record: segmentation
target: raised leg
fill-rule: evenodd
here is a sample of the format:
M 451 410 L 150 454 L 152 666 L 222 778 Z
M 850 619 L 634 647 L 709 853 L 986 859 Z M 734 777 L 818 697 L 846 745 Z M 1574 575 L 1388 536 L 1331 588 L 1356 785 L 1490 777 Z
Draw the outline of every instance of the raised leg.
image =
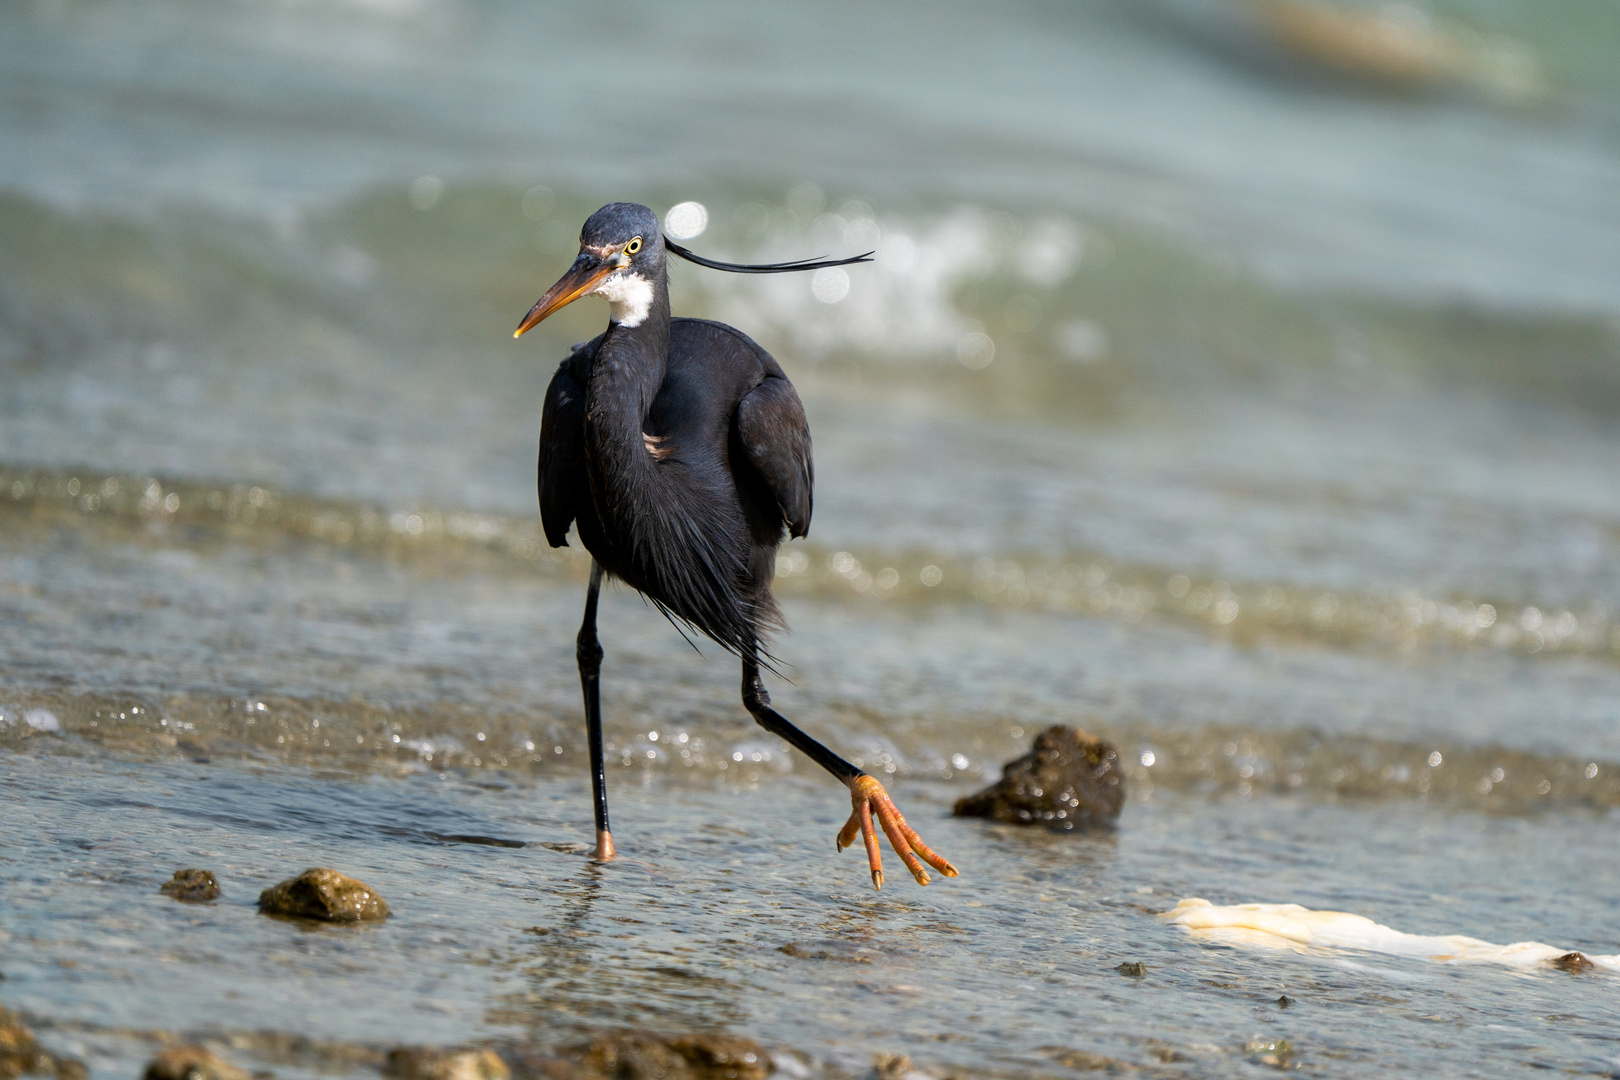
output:
M 791 723 L 771 707 L 769 696 L 763 685 L 758 664 L 751 658 L 743 659 L 742 695 L 745 706 L 763 728 L 782 738 L 845 783 L 851 792 L 852 814 L 835 839 L 838 851 L 852 845 L 858 832 L 863 837 L 873 882 L 880 891 L 884 882 L 874 818 L 919 885 L 927 885 L 931 879 L 923 865 L 924 861 L 949 878 L 959 874 L 951 863 L 931 850 L 908 824 L 879 781 L 843 759 Z
M 604 654 L 597 637 L 596 622 L 599 592 L 603 574 L 600 565 L 593 560 L 583 620 L 576 641 L 576 655 L 583 691 L 593 789 L 597 860 L 607 860 L 614 856 L 607 806 L 599 693 L 601 664 Z

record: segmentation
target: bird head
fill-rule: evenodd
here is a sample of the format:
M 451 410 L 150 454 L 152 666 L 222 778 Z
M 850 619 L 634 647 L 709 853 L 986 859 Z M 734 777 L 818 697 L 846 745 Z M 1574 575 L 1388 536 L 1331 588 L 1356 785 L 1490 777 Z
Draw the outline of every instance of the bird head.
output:
M 599 295 L 610 301 L 613 323 L 628 327 L 638 326 L 647 316 L 655 293 L 654 283 L 662 280 L 665 272 L 665 250 L 657 216 L 648 207 L 632 203 L 610 203 L 592 214 L 581 229 L 579 254 L 566 273 L 534 304 L 513 335 L 518 338 L 554 312 L 582 296 Z

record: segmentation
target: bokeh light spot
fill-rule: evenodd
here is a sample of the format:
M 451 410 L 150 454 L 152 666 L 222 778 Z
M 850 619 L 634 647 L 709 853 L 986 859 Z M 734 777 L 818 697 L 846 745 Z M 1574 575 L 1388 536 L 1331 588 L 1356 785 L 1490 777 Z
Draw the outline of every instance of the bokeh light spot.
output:
M 681 240 L 694 238 L 702 234 L 706 229 L 709 219 L 708 211 L 704 205 L 695 201 L 685 201 L 675 205 L 667 212 L 664 225 L 666 233 L 674 239 Z
M 957 358 L 964 366 L 972 370 L 981 370 L 987 367 L 993 362 L 995 355 L 995 343 L 988 335 L 976 331 L 963 334 L 957 343 Z
M 440 201 L 445 189 L 444 180 L 434 175 L 424 175 L 411 182 L 408 189 L 408 198 L 411 205 L 420 212 L 429 210 Z
M 547 218 L 555 207 L 555 196 L 552 190 L 544 185 L 535 185 L 527 190 L 522 198 L 521 209 L 525 217 L 532 221 L 538 222 Z
M 850 287 L 849 275 L 840 267 L 825 267 L 815 273 L 811 281 L 811 290 L 816 299 L 827 304 L 834 304 L 843 300 L 848 294 Z

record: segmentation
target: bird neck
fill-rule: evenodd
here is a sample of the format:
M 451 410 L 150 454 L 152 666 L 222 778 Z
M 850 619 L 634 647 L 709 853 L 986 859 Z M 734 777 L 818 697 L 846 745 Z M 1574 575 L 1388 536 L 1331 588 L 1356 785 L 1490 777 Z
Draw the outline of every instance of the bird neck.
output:
M 608 474 L 620 474 L 653 464 L 643 439 L 645 421 L 665 377 L 670 341 L 670 314 L 667 286 L 661 275 L 652 285 L 652 293 L 638 321 L 612 322 L 596 351 L 586 392 L 586 436 L 597 468 Z

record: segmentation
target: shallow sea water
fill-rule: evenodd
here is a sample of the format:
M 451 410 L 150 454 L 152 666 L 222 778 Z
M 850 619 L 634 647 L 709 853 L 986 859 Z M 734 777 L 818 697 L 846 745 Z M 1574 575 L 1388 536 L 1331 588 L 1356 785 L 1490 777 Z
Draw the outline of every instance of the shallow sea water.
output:
M 1261 4 L 1224 0 L 841 11 L 669 4 L 564 13 L 436 0 L 224 8 L 179 0 L 149 6 L 25 4 L 0 19 L 0 1002 L 97 1078 L 133 1075 L 172 1034 L 213 1040 L 236 1063 L 284 1077 L 371 1076 L 396 1044 L 561 1046 L 613 1027 L 726 1030 L 764 1042 L 783 1076 L 866 1077 L 877 1054 L 907 1054 L 923 1076 L 1188 1075 L 1620 1075 L 1620 982 L 1606 974 L 1446 965 L 1341 949 L 1265 950 L 1197 937 L 1159 917 L 1188 896 L 1352 912 L 1404 931 L 1620 953 L 1620 482 L 1620 228 L 1610 7 L 1436 0 L 1390 17 L 1472 59 L 1422 86 L 1395 87 L 1290 49 Z M 816 521 L 779 559 L 781 711 L 880 778 L 961 878 L 872 890 L 859 852 L 833 852 L 848 796 L 746 718 L 732 660 L 694 652 L 634 593 L 604 596 L 604 701 L 617 862 L 594 865 L 574 642 L 589 558 L 544 547 L 532 498 L 540 395 L 566 345 L 599 332 L 604 312 L 581 302 L 513 345 L 509 328 L 570 259 L 579 221 L 610 197 L 708 208 L 698 251 L 743 259 L 879 252 L 840 282 L 672 271 L 676 311 L 734 321 L 778 355 L 803 395 L 817 446 Z M 1118 744 L 1130 791 L 1118 830 L 1056 836 L 948 816 L 1049 723 L 1081 725 Z M 333 865 L 377 887 L 395 913 L 381 926 L 312 928 L 256 914 L 258 891 L 313 865 Z M 178 867 L 214 870 L 225 896 L 189 907 L 156 892 Z M 602 47 L 632 23 L 659 48 L 629 50 L 628 77 L 602 85 Z
M 601 867 L 574 850 L 443 843 L 428 834 L 458 830 L 538 844 L 588 831 L 587 786 L 572 777 L 494 779 L 429 773 L 371 780 L 233 765 L 130 761 L 91 752 L 8 762 L 7 815 L 41 815 L 53 824 L 7 864 L 9 1001 L 41 1019 L 53 1043 L 111 1073 L 131 1071 L 152 1043 L 128 1033 L 179 1030 L 226 1036 L 281 1030 L 340 1043 L 462 1043 L 500 1037 L 564 1042 L 610 1025 L 743 1030 L 818 1071 L 859 1073 L 869 1053 L 906 1051 L 925 1069 L 984 1066 L 1064 1075 L 1065 1052 L 1083 1051 L 1131 1067 L 1194 1075 L 1246 1075 L 1272 1042 L 1287 1041 L 1297 1064 L 1330 1074 L 1361 1073 L 1420 1056 L 1467 1058 L 1484 1076 L 1534 1067 L 1601 1073 L 1612 1069 L 1615 1008 L 1607 977 L 1436 966 L 1393 958 L 1259 953 L 1195 941 L 1155 916 L 1188 892 L 1281 897 L 1415 920 L 1433 933 L 1487 922 L 1504 935 L 1542 936 L 1596 950 L 1616 886 L 1605 841 L 1579 822 L 1433 814 L 1415 823 L 1406 805 L 1335 806 L 1283 795 L 1231 801 L 1170 794 L 1130 805 L 1118 836 L 1076 839 L 947 820 L 940 784 L 899 784 L 915 819 L 970 872 L 947 888 L 870 890 L 856 852 L 834 859 L 829 839 L 842 816 L 821 784 L 793 776 L 756 790 L 658 777 L 614 785 L 626 858 Z M 397 913 L 385 926 L 306 928 L 256 914 L 256 888 L 304 861 L 342 865 L 385 892 Z M 154 870 L 193 862 L 217 868 L 226 896 L 205 907 L 179 906 L 153 890 Z M 1144 978 L 1121 976 L 1123 962 L 1145 963 Z

